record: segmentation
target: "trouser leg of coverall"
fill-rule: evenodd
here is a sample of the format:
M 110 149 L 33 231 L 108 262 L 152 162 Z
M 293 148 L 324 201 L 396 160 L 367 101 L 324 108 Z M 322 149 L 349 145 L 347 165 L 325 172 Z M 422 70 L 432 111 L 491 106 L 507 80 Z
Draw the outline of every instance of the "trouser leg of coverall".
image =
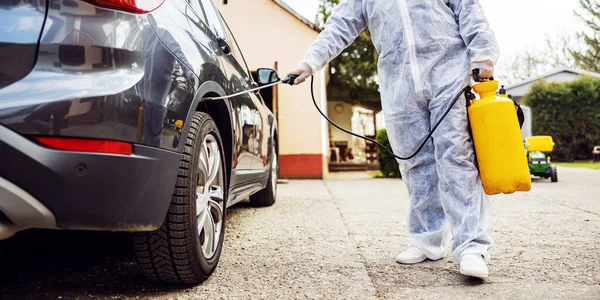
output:
M 462 254 L 471 253 L 479 253 L 488 259 L 488 251 L 494 241 L 487 235 L 491 214 L 489 200 L 483 191 L 478 172 L 474 164 L 474 153 L 467 129 L 466 110 L 463 97 L 455 105 L 433 135 L 433 141 L 429 141 L 419 154 L 407 161 L 399 161 L 401 171 L 409 192 L 410 202 L 408 221 L 408 227 L 410 235 L 409 246 L 419 247 L 429 259 L 438 259 L 444 256 L 449 241 L 446 219 L 450 223 L 454 241 L 452 248 L 453 257 L 458 263 Z M 440 118 L 454 96 L 446 93 L 428 102 L 416 95 L 414 101 L 408 101 L 401 112 L 395 112 L 385 119 L 389 134 L 389 138 L 395 150 L 402 156 L 407 156 L 415 150 L 418 144 Z
M 409 246 L 419 248 L 429 259 L 436 260 L 444 256 L 449 240 L 446 219 L 438 189 L 438 177 L 434 154 L 434 146 L 430 139 L 423 149 L 413 158 L 407 161 L 399 160 L 400 170 L 408 190 L 410 201 L 408 217 L 408 227 L 410 235 Z M 411 101 L 416 99 L 409 99 L 400 111 L 389 113 L 385 118 L 389 139 L 395 151 L 401 156 L 407 156 L 414 152 L 421 141 L 428 133 L 430 129 L 429 121 L 430 115 L 425 101 Z
M 435 150 L 435 159 L 437 163 L 438 183 L 439 192 L 454 239 L 452 247 L 452 255 L 455 261 L 459 262 L 462 255 L 469 253 L 477 253 L 482 255 L 489 262 L 489 256 L 488 252 L 495 242 L 487 233 L 491 220 L 491 205 L 489 199 L 484 191 L 478 171 L 475 165 L 475 159 L 472 141 L 468 131 L 468 122 L 464 96 L 462 96 L 433 135 L 433 142 Z M 443 115 L 454 95 L 450 92 L 445 92 L 429 102 L 430 120 L 432 126 Z

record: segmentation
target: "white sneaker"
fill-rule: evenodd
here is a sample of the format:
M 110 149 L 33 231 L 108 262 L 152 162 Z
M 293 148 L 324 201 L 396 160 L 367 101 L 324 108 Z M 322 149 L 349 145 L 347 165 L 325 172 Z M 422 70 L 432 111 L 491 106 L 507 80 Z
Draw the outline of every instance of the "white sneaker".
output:
M 419 248 L 415 247 L 409 247 L 409 248 L 397 255 L 396 260 L 398 263 L 405 264 L 413 264 L 421 262 L 427 259 L 425 255 Z
M 488 278 L 488 268 L 486 263 L 482 255 L 474 253 L 466 254 L 461 257 L 460 266 L 460 273 L 464 275 L 473 277 L 482 278 Z

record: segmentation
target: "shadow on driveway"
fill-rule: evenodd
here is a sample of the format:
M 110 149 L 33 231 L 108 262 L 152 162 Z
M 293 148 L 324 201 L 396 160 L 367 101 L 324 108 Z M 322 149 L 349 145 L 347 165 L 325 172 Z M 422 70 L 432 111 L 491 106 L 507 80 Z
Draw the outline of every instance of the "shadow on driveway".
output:
M 130 233 L 93 232 L 84 231 L 26 230 L 7 240 L 0 241 L 0 298 L 20 299 L 43 298 L 75 298 L 106 297 L 147 297 L 187 290 L 191 286 L 165 287 L 146 281 L 137 268 Z M 229 209 L 227 220 L 248 207 L 249 203 L 241 203 Z
M 142 296 L 164 291 L 145 281 L 143 276 L 138 272 L 132 249 L 131 234 L 124 233 L 63 231 L 29 230 L 18 234 L 9 240 L 0 242 L 0 296 L 17 299 L 29 298 L 88 298 L 92 296 L 102 297 L 115 296 Z

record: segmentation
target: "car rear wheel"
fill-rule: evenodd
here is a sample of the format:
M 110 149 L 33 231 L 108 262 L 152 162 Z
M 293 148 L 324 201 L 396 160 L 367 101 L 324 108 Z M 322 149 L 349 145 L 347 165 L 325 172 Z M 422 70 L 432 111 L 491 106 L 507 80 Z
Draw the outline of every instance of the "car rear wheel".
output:
M 556 166 L 551 166 L 551 182 L 557 182 L 557 171 Z
M 250 202 L 252 205 L 264 207 L 271 206 L 275 203 L 277 194 L 277 183 L 279 167 L 279 163 L 274 140 L 273 141 L 271 147 L 271 163 L 268 181 L 267 182 L 267 186 L 262 190 L 258 192 L 250 197 Z
M 152 281 L 165 283 L 184 284 L 197 284 L 207 280 L 217 266 L 222 249 L 225 223 L 226 198 L 225 165 L 223 148 L 219 132 L 210 115 L 198 112 L 192 119 L 179 169 L 177 181 L 168 214 L 161 228 L 152 232 L 134 234 L 134 244 L 136 257 L 143 274 Z

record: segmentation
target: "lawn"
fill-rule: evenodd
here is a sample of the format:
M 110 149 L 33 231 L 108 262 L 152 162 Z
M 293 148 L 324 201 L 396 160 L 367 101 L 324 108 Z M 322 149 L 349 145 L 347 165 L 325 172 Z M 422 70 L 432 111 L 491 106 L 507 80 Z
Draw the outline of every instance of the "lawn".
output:
M 385 178 L 381 172 L 379 171 L 367 171 L 367 175 L 368 174 L 373 178 Z
M 590 161 L 577 161 L 579 162 L 565 163 L 557 163 L 553 162 L 552 164 L 556 164 L 556 165 L 565 167 L 582 168 L 587 168 L 591 169 L 600 170 L 600 162 L 593 163 Z

